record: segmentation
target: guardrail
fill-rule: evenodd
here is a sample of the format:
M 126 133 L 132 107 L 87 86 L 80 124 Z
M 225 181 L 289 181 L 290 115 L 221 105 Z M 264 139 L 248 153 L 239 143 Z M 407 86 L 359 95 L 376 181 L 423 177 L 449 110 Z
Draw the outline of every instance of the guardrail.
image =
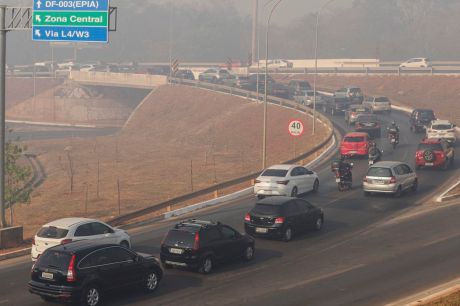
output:
M 131 212 L 114 218 L 109 221 L 109 224 L 116 226 L 122 224 L 127 221 L 141 217 L 147 214 L 163 211 L 169 212 L 175 208 L 173 206 L 195 198 L 211 194 L 216 194 L 221 190 L 253 180 L 262 172 L 260 171 L 247 175 L 214 185 L 208 187 L 197 191 L 181 195 L 175 198 L 158 203 L 146 208 Z M 254 92 L 232 87 L 196 81 L 179 79 L 171 79 L 171 83 L 186 85 L 206 89 L 243 97 L 257 101 L 257 94 Z M 327 117 L 318 112 L 316 115 L 318 121 L 319 121 L 328 127 L 330 131 L 327 138 L 310 150 L 292 159 L 286 161 L 283 163 L 295 163 L 304 159 L 313 154 L 328 144 L 332 140 L 334 133 L 333 125 Z M 269 96 L 267 102 L 278 105 L 295 109 L 306 113 L 307 114 L 312 114 L 312 110 L 293 101 L 277 97 Z M 259 98 L 263 96 L 261 94 Z
M 91 85 L 100 85 L 111 86 L 130 87 L 152 89 L 152 88 L 167 84 L 167 77 L 160 75 L 139 74 L 123 73 L 101 72 L 91 72 L 75 71 L 71 71 L 69 78 L 80 83 Z
M 328 68 L 322 67 L 317 68 L 318 74 L 350 74 L 348 75 L 359 74 L 369 75 L 373 74 L 394 75 L 432 75 L 455 74 L 460 74 L 460 66 L 438 66 L 426 68 L 405 68 L 389 66 L 385 66 L 381 67 L 332 67 Z M 303 74 L 307 75 L 316 73 L 314 68 L 278 68 L 276 69 L 268 69 L 269 74 Z M 250 68 L 249 73 L 257 73 L 256 69 Z

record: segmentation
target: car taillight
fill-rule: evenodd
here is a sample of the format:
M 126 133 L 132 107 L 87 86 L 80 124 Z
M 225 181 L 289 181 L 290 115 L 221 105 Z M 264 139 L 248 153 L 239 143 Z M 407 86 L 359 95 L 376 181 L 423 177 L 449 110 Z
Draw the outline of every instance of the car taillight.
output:
M 389 182 L 391 184 L 392 184 L 396 183 L 396 179 L 393 175 L 393 178 L 392 176 Z
M 191 248 L 195 251 L 197 251 L 199 249 L 200 241 L 199 234 L 197 231 L 195 234 L 193 248 Z
M 367 183 L 367 178 L 365 176 L 363 179 L 364 180 L 362 181 Z
M 75 282 L 76 280 L 75 265 L 75 261 L 76 257 L 77 256 L 73 255 L 72 256 L 69 263 L 67 274 L 67 282 Z
M 285 219 L 284 217 L 279 217 L 275 219 L 275 224 L 280 224 L 284 223 Z
M 72 239 L 65 239 L 61 241 L 61 245 L 67 244 L 72 242 Z
M 248 212 L 245 216 L 244 220 L 250 222 L 251 220 L 250 214 Z
M 289 183 L 289 180 L 285 180 L 283 181 L 278 181 L 275 183 L 279 184 L 286 185 Z
M 33 237 L 32 240 L 32 245 L 35 245 L 35 237 Z

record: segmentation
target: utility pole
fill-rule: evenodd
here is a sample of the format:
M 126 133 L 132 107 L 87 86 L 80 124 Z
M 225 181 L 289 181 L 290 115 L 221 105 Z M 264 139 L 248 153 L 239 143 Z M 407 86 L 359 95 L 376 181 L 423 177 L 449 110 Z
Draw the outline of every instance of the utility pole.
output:
M 6 36 L 7 32 L 6 27 L 6 6 L 1 4 L 0 9 L 0 224 L 2 228 L 7 226 L 5 215 L 5 179 L 5 110 L 5 102 L 6 80 L 5 72 L 6 68 Z
M 258 0 L 253 0 L 253 5 L 252 24 L 252 53 L 251 64 L 254 63 L 254 60 L 256 56 L 258 46 L 257 44 L 258 30 L 257 32 L 258 24 Z

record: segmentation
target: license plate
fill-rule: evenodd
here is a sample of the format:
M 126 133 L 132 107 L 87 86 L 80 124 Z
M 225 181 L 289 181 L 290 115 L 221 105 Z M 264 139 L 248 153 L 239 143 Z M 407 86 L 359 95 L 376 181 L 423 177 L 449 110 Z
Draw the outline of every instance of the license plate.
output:
M 425 163 L 425 166 L 432 166 L 435 164 L 431 163 Z
M 375 163 L 371 160 L 369 160 L 369 165 L 373 165 Z
M 266 228 L 257 228 L 255 229 L 256 233 L 267 233 L 268 231 L 268 229 Z
M 356 154 L 358 152 L 356 151 L 349 151 L 350 154 Z
M 373 182 L 376 184 L 385 184 L 385 181 L 381 180 L 374 180 Z
M 175 248 L 171 248 L 169 249 L 170 253 L 175 254 L 181 254 L 185 251 L 182 249 Z
M 41 277 L 44 279 L 52 280 L 54 277 L 53 273 L 43 272 L 42 273 Z
M 392 138 L 391 141 L 391 143 L 395 143 L 396 141 L 396 139 Z
M 336 183 L 338 183 L 340 182 L 340 178 L 336 178 L 335 182 L 336 180 Z

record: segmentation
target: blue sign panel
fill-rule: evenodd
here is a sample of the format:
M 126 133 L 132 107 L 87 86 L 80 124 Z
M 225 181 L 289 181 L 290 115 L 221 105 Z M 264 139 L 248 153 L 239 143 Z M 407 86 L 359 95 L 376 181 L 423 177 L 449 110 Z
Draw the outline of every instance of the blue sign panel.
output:
M 34 0 L 34 12 L 32 22 L 32 40 L 37 41 L 55 41 L 78 42 L 100 42 L 107 43 L 109 34 L 109 24 L 108 20 L 110 7 L 109 0 Z
M 33 40 L 40 41 L 65 41 L 72 42 L 70 41 L 79 42 L 108 42 L 108 32 L 106 27 L 61 27 L 39 26 L 33 26 Z
M 109 0 L 34 0 L 34 11 L 109 11 Z

